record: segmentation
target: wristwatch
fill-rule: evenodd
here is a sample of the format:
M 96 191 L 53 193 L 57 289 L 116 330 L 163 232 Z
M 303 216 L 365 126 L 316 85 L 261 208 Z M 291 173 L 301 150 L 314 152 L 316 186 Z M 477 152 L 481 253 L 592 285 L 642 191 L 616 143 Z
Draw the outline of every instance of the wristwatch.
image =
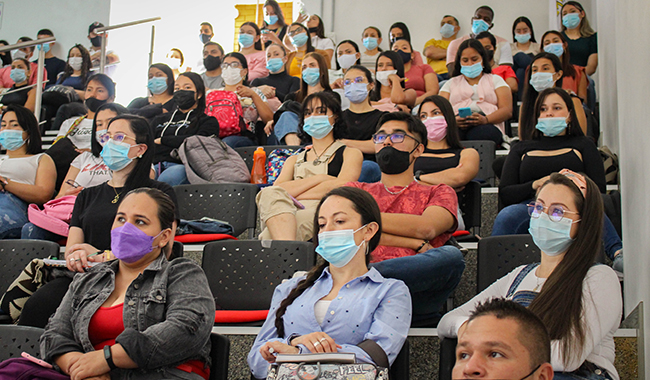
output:
M 112 356 L 111 347 L 110 345 L 106 345 L 103 350 L 105 359 L 111 371 L 117 368 L 118 367 L 114 364 Z

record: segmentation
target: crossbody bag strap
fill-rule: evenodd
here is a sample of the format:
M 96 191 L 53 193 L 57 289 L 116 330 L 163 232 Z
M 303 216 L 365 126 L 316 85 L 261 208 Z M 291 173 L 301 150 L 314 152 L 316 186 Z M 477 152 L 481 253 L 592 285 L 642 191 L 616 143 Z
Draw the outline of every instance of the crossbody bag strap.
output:
M 70 128 L 68 130 L 65 135 L 57 137 L 53 143 L 54 144 L 61 139 L 68 136 L 68 135 L 76 129 L 79 125 L 87 116 L 88 115 L 83 115 L 75 120 L 72 124 Z
M 367 339 L 356 345 L 368 354 L 377 366 L 385 368 L 389 368 L 389 361 L 387 356 L 385 352 L 374 340 Z

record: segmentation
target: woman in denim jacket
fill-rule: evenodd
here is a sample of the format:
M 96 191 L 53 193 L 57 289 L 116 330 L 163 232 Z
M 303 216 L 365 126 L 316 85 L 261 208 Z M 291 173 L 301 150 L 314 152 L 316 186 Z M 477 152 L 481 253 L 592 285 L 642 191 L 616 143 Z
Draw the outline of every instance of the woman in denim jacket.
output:
M 174 217 L 174 204 L 168 196 L 158 189 L 140 188 L 129 192 L 120 205 L 111 230 L 111 246 L 113 254 L 119 259 L 94 266 L 85 273 L 76 276 L 55 315 L 51 318 L 41 339 L 41 350 L 43 359 L 56 365 L 73 380 L 84 379 L 208 379 L 209 373 L 210 334 L 213 323 L 215 306 L 205 275 L 201 268 L 190 260 L 181 258 L 168 262 L 163 253 L 164 247 L 171 242 Z

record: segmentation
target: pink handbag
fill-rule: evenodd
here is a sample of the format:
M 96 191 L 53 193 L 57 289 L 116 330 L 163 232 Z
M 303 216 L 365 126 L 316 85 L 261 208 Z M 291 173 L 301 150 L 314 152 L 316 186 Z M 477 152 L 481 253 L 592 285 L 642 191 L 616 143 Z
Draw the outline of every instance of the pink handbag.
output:
M 28 217 L 30 222 L 39 227 L 59 235 L 67 237 L 69 230 L 69 224 L 72 214 L 76 197 L 77 196 L 70 195 L 49 201 L 43 205 L 42 211 L 36 204 L 30 204 L 28 208 Z

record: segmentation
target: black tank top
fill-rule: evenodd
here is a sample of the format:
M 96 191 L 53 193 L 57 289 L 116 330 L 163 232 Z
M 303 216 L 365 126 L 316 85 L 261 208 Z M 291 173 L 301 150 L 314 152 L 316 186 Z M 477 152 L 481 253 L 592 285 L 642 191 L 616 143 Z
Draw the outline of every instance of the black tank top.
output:
M 23 88 L 26 86 L 21 86 L 23 87 L 18 87 L 18 91 L 2 96 L 2 104 L 7 105 L 17 105 L 24 106 L 28 98 L 28 94 L 32 87 L 27 88 Z M 10 90 L 12 91 L 17 89 L 15 83 Z
M 451 153 L 453 156 L 445 158 L 420 156 L 416 161 L 414 167 L 414 171 L 416 174 L 419 170 L 423 174 L 437 173 L 438 172 L 459 166 L 461 149 L 450 148 L 446 149 L 437 149 L 437 150 L 425 148 L 424 154 L 434 154 L 438 155 Z
M 343 154 L 346 146 L 342 146 L 337 149 L 328 165 L 328 175 L 335 177 L 338 177 L 342 167 L 343 161 Z M 306 155 L 305 153 L 305 163 L 306 161 Z M 310 148 L 308 151 L 312 149 Z

